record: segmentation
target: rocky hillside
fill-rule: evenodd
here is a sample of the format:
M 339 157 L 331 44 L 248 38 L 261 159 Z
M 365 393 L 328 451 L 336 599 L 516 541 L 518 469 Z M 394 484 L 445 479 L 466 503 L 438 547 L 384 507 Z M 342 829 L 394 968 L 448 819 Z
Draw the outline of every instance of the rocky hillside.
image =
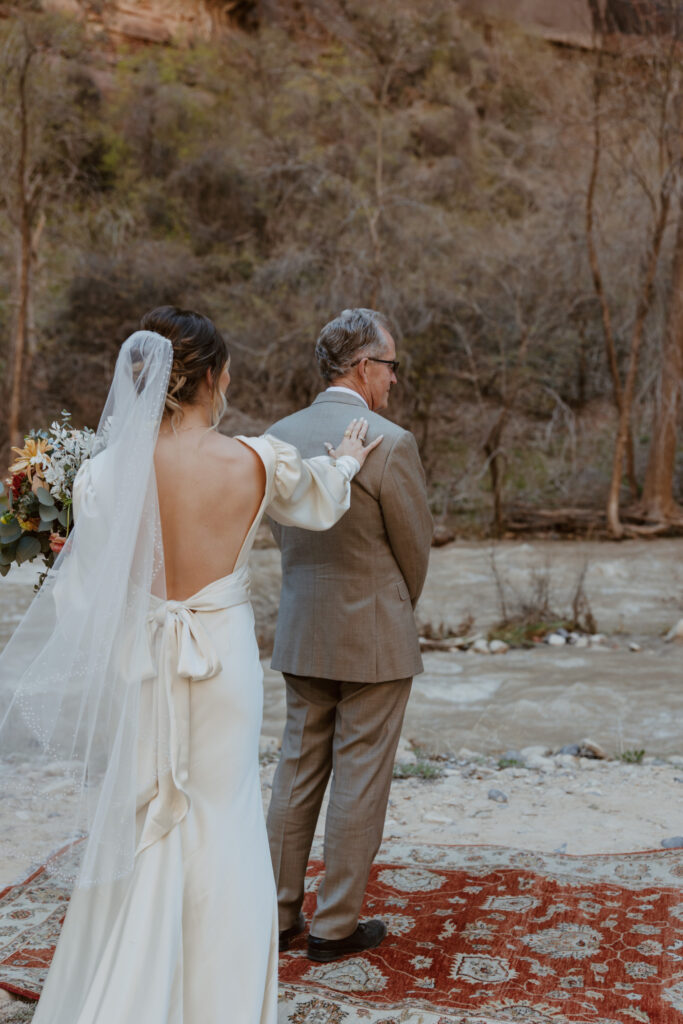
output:
M 94 33 L 102 35 L 114 45 L 118 42 L 165 43 L 199 38 L 209 39 L 220 29 L 232 26 L 248 28 L 256 24 L 258 0 L 171 0 L 110 0 L 102 5 L 87 0 L 45 0 L 43 8 L 77 14 L 85 18 Z
M 86 0 L 44 0 L 44 8 L 79 14 L 89 23 L 93 31 L 111 42 L 167 43 L 192 39 L 210 39 L 221 31 L 237 28 L 253 29 L 273 21 L 290 20 L 306 21 L 306 7 L 297 0 L 109 0 L 104 4 Z M 592 47 L 596 18 L 604 17 L 607 32 L 634 33 L 650 33 L 669 29 L 668 22 L 675 5 L 662 4 L 661 0 L 454 0 L 454 5 L 467 15 L 483 17 L 492 24 L 498 22 L 511 23 L 525 31 L 556 42 L 585 47 Z M 307 5 L 314 10 L 315 3 Z

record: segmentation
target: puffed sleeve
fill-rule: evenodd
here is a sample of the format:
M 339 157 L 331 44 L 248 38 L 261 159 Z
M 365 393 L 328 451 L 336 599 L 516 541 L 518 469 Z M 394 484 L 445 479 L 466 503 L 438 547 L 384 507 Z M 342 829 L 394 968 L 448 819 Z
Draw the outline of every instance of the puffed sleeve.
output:
M 337 459 L 322 455 L 304 460 L 296 448 L 270 435 L 265 435 L 265 439 L 275 452 L 275 465 L 273 495 L 266 511 L 271 518 L 282 525 L 298 527 L 316 531 L 323 531 L 333 526 L 350 507 L 351 481 L 360 468 L 359 462 L 351 456 L 342 456 Z

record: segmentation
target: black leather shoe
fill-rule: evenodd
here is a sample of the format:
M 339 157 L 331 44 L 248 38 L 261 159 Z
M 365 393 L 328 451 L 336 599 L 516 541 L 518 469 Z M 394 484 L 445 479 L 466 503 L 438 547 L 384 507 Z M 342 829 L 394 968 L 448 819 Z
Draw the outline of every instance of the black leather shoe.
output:
M 346 938 L 329 940 L 309 935 L 307 953 L 309 959 L 319 962 L 329 962 L 351 954 L 374 948 L 380 944 L 387 934 L 387 927 L 381 920 L 375 919 L 359 924 L 354 932 Z
M 300 912 L 294 925 L 289 928 L 279 932 L 279 952 L 285 951 L 289 948 L 290 942 L 304 931 L 306 926 L 304 915 Z

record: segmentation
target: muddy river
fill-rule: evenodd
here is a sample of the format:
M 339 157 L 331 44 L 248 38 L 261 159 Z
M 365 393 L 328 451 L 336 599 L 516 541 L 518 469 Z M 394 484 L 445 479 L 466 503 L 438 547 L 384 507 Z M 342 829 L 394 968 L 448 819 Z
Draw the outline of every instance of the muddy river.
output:
M 683 614 L 683 539 L 645 542 L 547 542 L 457 543 L 433 551 L 427 584 L 418 611 L 419 622 L 455 634 L 463 627 L 484 633 L 502 617 L 501 600 L 509 615 L 531 601 L 541 588 L 553 610 L 562 615 L 569 611 L 579 575 L 584 570 L 584 589 L 598 630 L 605 634 L 606 642 L 586 648 L 538 646 L 531 650 L 513 650 L 503 655 L 432 652 L 425 654 L 425 673 L 416 678 L 403 736 L 425 751 L 499 753 L 539 744 L 555 749 L 590 737 L 611 756 L 638 749 L 659 757 L 683 753 L 683 643 L 664 643 L 663 635 Z M 266 653 L 271 642 L 279 588 L 279 557 L 264 537 L 264 547 L 254 551 L 252 565 L 254 600 L 259 638 Z M 0 581 L 0 647 L 4 644 L 32 596 L 33 568 L 24 567 Z M 264 734 L 279 737 L 285 716 L 282 677 L 270 670 L 264 657 L 265 691 Z

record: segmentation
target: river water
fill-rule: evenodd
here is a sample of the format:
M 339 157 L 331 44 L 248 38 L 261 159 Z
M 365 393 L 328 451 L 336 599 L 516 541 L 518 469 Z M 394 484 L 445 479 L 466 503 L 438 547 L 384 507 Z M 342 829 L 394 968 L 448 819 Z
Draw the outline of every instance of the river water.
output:
M 416 677 L 403 735 L 426 752 L 456 753 L 463 748 L 482 753 L 501 753 L 537 744 L 554 749 L 589 737 L 611 756 L 638 749 L 656 757 L 683 753 L 683 643 L 664 643 L 662 634 L 683 615 L 683 539 L 642 542 L 503 542 L 494 548 L 484 543 L 458 543 L 433 551 L 425 591 L 418 610 L 418 620 L 456 633 L 465 620 L 474 620 L 468 628 L 484 632 L 501 617 L 500 588 L 509 613 L 528 599 L 540 582 L 549 592 L 549 602 L 560 615 L 568 610 L 579 573 L 585 568 L 585 590 L 599 629 L 606 634 L 606 643 L 586 649 L 539 647 L 529 651 L 516 650 L 500 656 L 468 653 L 426 653 L 424 674 Z M 259 638 L 266 652 L 271 641 L 279 591 L 279 556 L 267 546 L 253 553 L 253 588 Z M 4 644 L 31 599 L 35 571 L 26 565 L 0 581 L 0 647 Z M 265 659 L 264 734 L 280 737 L 284 721 L 284 694 L 281 676 L 270 670 Z M 635 640 L 642 650 L 628 649 Z

